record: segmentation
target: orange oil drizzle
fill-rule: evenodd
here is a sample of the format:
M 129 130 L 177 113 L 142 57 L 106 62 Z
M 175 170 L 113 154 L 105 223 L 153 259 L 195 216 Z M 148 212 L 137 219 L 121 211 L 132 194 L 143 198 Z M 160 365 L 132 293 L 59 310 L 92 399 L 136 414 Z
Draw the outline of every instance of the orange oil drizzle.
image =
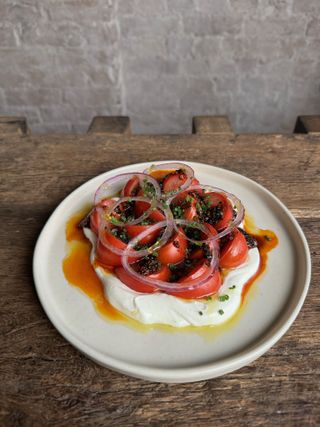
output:
M 158 325 L 143 325 L 121 313 L 108 302 L 104 295 L 103 286 L 90 262 L 91 245 L 90 241 L 86 238 L 81 228 L 77 227 L 79 223 L 89 210 L 89 209 L 78 212 L 69 218 L 66 226 L 67 254 L 63 261 L 63 271 L 67 281 L 81 290 L 92 300 L 98 312 L 109 319 L 116 321 L 125 321 L 125 323 L 141 330 L 149 330 L 156 327 L 166 331 L 180 330 L 190 331 L 205 331 L 212 330 L 212 326 L 198 327 L 189 326 L 184 328 L 176 328 L 168 326 Z M 260 255 L 260 263 L 258 271 L 248 280 L 243 289 L 241 306 L 243 304 L 249 291 L 253 284 L 265 271 L 267 265 L 268 253 L 278 245 L 278 239 L 274 231 L 259 229 L 254 225 L 253 219 L 246 215 L 244 226 L 245 230 L 256 238 Z M 226 326 L 232 324 L 236 315 L 221 325 L 216 326 L 213 328 L 223 331 Z M 95 260 L 95 264 L 104 269 L 107 274 L 113 274 L 112 271 L 102 264 Z M 227 272 L 222 271 L 222 276 Z
M 159 181 L 165 177 L 173 172 L 175 172 L 175 170 L 156 170 L 152 171 L 148 174 L 150 175 L 154 178 Z
M 258 244 L 258 248 L 260 256 L 260 262 L 259 267 L 256 273 L 248 280 L 244 286 L 242 293 L 242 305 L 250 289 L 253 284 L 266 270 L 268 257 L 268 253 L 277 246 L 279 241 L 278 238 L 274 232 L 270 230 L 258 229 L 255 225 L 253 220 L 250 216 L 246 214 L 244 224 L 244 229 L 249 233 L 257 240 Z
M 84 216 L 85 212 L 79 212 L 70 218 L 66 225 L 66 237 L 68 244 L 68 252 L 63 261 L 63 272 L 68 282 L 77 287 L 87 295 L 93 302 L 99 313 L 113 320 L 123 320 L 125 317 L 109 303 L 104 296 L 103 287 L 90 262 L 91 243 L 85 236 L 82 230 L 78 226 L 78 224 Z

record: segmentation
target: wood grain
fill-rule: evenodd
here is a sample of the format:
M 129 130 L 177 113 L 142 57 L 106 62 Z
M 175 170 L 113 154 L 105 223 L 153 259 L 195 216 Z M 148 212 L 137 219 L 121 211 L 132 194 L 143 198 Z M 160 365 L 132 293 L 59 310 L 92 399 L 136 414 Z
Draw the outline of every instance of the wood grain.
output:
M 309 115 L 307 116 L 298 116 L 297 119 L 294 132 L 297 133 L 308 133 L 318 135 L 320 135 L 320 115 L 316 116 L 317 115 Z
M 193 119 L 193 133 L 198 134 L 233 134 L 233 132 L 228 116 L 194 116 Z
M 131 126 L 129 117 L 125 116 L 97 116 L 93 118 L 88 130 L 88 133 L 100 134 L 119 135 L 131 135 Z
M 25 135 L 29 133 L 27 123 L 27 121 L 25 117 L 10 116 L 0 116 L 0 134 L 4 135 L 7 134 L 12 134 Z
M 0 425 L 53 426 L 59 425 L 96 426 L 158 425 L 175 426 L 315 426 L 320 424 L 319 374 L 320 238 L 320 137 L 309 135 L 247 135 L 129 136 L 77 135 L 9 136 L 0 134 L 1 203 L 0 224 L 1 251 L 0 258 L 0 320 L 1 342 L 0 365 Z M 251 365 L 223 377 L 191 384 L 158 384 L 126 377 L 99 366 L 83 356 L 61 337 L 48 320 L 36 296 L 32 276 L 32 258 L 35 241 L 53 209 L 74 189 L 94 176 L 116 167 L 132 163 L 170 158 L 202 162 L 226 168 L 247 176 L 268 188 L 294 212 L 308 239 L 313 261 L 313 273 L 311 287 L 302 310 L 292 327 L 274 347 Z

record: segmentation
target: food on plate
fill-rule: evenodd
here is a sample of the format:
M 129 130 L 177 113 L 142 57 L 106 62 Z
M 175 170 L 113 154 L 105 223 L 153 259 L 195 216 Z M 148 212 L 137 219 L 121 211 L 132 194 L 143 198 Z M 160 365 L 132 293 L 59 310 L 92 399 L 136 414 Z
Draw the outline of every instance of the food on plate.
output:
M 214 325 L 222 323 L 234 315 L 240 306 L 245 285 L 258 274 L 261 262 L 258 244 L 259 240 L 244 230 L 244 207 L 236 196 L 222 189 L 200 183 L 189 166 L 182 163 L 166 163 L 150 166 L 146 171 L 121 174 L 108 179 L 99 186 L 94 197 L 94 207 L 78 225 L 92 245 L 90 261 L 103 286 L 105 299 L 115 308 L 127 316 L 146 324 L 164 324 L 177 327 Z M 276 236 L 270 231 L 273 241 L 273 247 L 276 242 Z

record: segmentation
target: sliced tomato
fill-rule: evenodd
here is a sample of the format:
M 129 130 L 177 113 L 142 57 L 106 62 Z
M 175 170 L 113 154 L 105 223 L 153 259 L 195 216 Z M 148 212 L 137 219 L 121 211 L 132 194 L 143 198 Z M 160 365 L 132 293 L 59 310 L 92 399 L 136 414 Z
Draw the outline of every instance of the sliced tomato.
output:
M 203 251 L 202 247 L 196 247 L 191 253 L 189 256 L 190 259 L 201 259 L 205 257 L 204 251 Z M 213 236 L 218 234 L 215 228 L 211 225 L 207 223 L 204 223 L 204 224 Z M 207 238 L 209 237 L 207 233 L 201 232 L 201 236 L 199 240 L 201 241 L 201 239 L 205 240 L 209 239 Z M 212 241 L 205 243 L 212 249 L 214 244 Z
M 123 267 L 115 268 L 115 273 L 120 280 L 127 286 L 132 289 L 138 292 L 147 293 L 153 293 L 157 291 L 157 288 L 143 283 L 139 280 L 129 274 Z M 170 276 L 170 269 L 166 265 L 162 265 L 160 270 L 158 272 L 145 276 L 152 279 L 156 279 L 164 281 L 168 281 Z
M 134 196 L 137 194 L 140 184 L 139 185 L 139 180 L 137 176 L 133 176 L 126 184 L 123 190 L 123 195 L 126 197 Z
M 100 220 L 98 212 L 96 208 L 95 208 L 91 214 L 90 217 L 90 227 L 93 232 L 97 235 L 98 233 L 100 222 Z M 98 207 L 105 207 L 107 208 L 112 206 L 115 202 L 114 200 L 110 199 L 104 199 L 106 200 L 102 200 L 98 205 Z
M 159 249 L 158 253 L 158 257 L 159 261 L 163 264 L 175 264 L 182 261 L 185 257 L 187 246 L 187 242 L 184 231 L 180 227 L 179 231 L 181 232 L 176 232 L 170 240 L 163 246 Z
M 116 254 L 111 250 L 105 246 L 103 244 L 99 238 L 97 244 L 96 254 L 98 261 L 106 265 L 113 266 L 118 266 L 122 265 L 121 262 L 121 255 Z M 118 249 L 123 250 L 126 248 L 127 244 L 125 243 L 110 232 L 105 230 L 104 238 L 110 245 Z M 135 260 L 131 256 L 130 260 L 131 262 Z
M 188 290 L 179 292 L 167 292 L 173 295 L 182 298 L 189 299 L 202 298 L 206 296 L 212 295 L 218 291 L 222 283 L 221 276 L 219 270 L 215 270 L 215 272 L 210 276 L 206 282 L 197 288 L 192 290 Z M 207 272 L 209 267 L 206 263 L 206 260 L 202 260 L 185 276 L 181 279 L 179 281 L 181 284 L 194 281 L 195 283 Z
M 151 225 L 142 225 L 136 224 L 138 225 L 129 225 L 125 226 L 126 231 L 130 238 L 133 238 L 144 231 L 149 229 L 153 226 Z M 153 243 L 156 239 L 160 232 L 160 230 L 156 230 L 151 233 L 139 241 L 139 244 L 145 245 Z
M 150 203 L 141 201 L 136 201 L 135 204 L 134 211 L 136 218 L 140 217 L 144 212 L 150 208 Z M 160 210 L 156 209 L 152 210 L 148 218 L 155 222 L 159 222 L 165 220 L 165 216 Z M 143 189 L 140 189 L 137 195 L 143 197 L 144 195 Z
M 205 199 L 207 206 L 212 208 L 218 206 L 220 203 L 222 210 L 222 219 L 220 220 L 214 225 L 217 230 L 220 230 L 227 227 L 230 221 L 232 220 L 233 216 L 233 210 L 231 205 L 229 201 L 225 195 L 221 193 L 215 192 L 205 193 Z
M 204 252 L 202 248 L 200 247 L 192 251 L 190 255 L 189 254 L 189 258 L 193 260 L 194 259 L 203 259 L 204 257 Z
M 188 195 L 196 193 L 200 195 L 204 194 L 202 189 L 197 189 L 195 190 L 189 191 L 187 190 L 183 191 L 176 196 L 174 200 L 175 204 L 179 204 L 183 203 L 183 202 Z M 195 186 L 199 185 L 199 181 L 195 178 L 193 178 L 191 182 L 190 186 Z
M 163 182 L 163 192 L 167 192 L 175 190 L 179 188 L 186 182 L 187 178 L 187 176 L 183 173 L 179 173 L 178 172 L 171 174 L 167 175 Z
M 232 233 L 232 240 L 229 240 L 222 248 L 220 254 L 220 266 L 223 268 L 233 268 L 237 267 L 245 262 L 247 258 L 248 254 L 248 248 L 245 237 L 243 235 L 239 230 L 235 229 Z
M 98 261 L 105 265 L 110 266 L 121 266 L 121 256 L 116 254 L 109 249 L 104 246 L 100 240 L 98 240 L 96 248 L 96 256 Z M 126 244 L 121 241 L 122 240 L 116 239 L 123 244 L 123 248 L 119 243 L 119 249 L 125 249 L 126 245 Z
M 188 220 L 193 221 L 196 216 L 197 218 L 197 208 L 196 210 L 197 200 L 193 198 L 189 205 L 184 211 L 184 215 L 183 213 L 184 219 Z
M 217 235 L 218 234 L 216 229 L 215 228 L 215 227 L 208 223 L 204 223 L 204 224 L 208 229 L 213 236 Z

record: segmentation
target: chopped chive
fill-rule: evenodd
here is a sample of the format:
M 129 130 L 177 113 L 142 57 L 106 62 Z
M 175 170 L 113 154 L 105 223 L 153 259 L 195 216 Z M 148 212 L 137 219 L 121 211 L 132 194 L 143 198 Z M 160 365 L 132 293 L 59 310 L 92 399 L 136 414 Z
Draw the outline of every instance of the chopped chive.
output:
M 223 313 L 225 312 L 221 309 L 219 309 L 218 313 L 221 315 L 225 314 Z
M 111 217 L 111 222 L 114 224 L 118 224 L 122 222 L 120 221 L 116 218 L 115 217 Z
M 235 289 L 236 287 L 236 285 L 232 285 L 234 286 L 229 287 L 229 289 Z
M 202 316 L 203 314 L 203 312 L 202 311 L 197 312 L 200 313 L 198 314 Z
M 219 301 L 223 301 L 222 302 L 229 300 L 229 295 L 225 294 L 227 295 L 223 295 L 219 296 Z

